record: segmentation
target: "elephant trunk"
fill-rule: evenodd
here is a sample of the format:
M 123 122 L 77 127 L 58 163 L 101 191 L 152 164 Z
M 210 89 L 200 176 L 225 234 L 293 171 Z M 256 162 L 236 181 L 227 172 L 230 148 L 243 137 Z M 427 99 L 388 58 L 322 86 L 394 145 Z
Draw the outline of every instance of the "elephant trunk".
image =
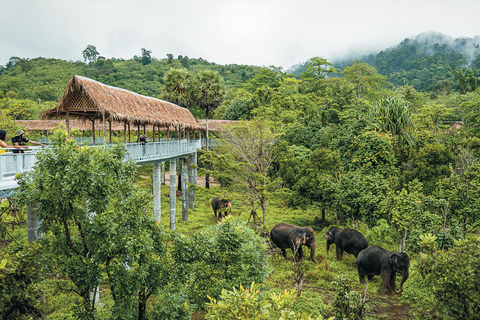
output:
M 319 263 L 315 260 L 314 254 L 315 255 L 316 246 L 316 242 L 313 242 L 310 246 L 310 254 L 311 260 L 317 264 Z
M 407 280 L 409 276 L 409 272 L 408 269 L 406 270 L 404 270 L 400 273 L 402 273 L 402 278 L 400 283 L 399 290 L 398 289 L 397 293 L 401 293 L 403 288 L 403 285 Z

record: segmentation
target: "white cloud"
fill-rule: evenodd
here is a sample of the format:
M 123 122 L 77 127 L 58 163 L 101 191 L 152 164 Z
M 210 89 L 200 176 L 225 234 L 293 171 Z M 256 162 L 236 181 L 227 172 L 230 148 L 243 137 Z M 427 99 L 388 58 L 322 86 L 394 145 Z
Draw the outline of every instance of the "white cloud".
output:
M 90 1 L 60 0 L 54 1 L 0 0 L 0 28 L 2 35 L 0 42 L 0 64 L 5 64 L 12 55 L 26 58 L 49 57 L 70 60 L 83 60 L 81 52 L 90 43 L 104 56 L 128 59 L 141 54 L 141 47 L 151 50 L 154 57 L 163 58 L 169 53 L 197 58 L 201 57 L 209 61 L 222 64 L 281 65 L 286 68 L 315 56 L 325 57 L 330 60 L 353 53 L 358 55 L 376 52 L 397 44 L 404 39 L 431 30 L 455 37 L 473 37 L 478 31 L 478 14 L 480 7 L 480 1 L 431 0 L 403 1 L 386 0 L 286 1 L 235 1 L 229 0 L 165 1 L 142 0 L 120 1 Z

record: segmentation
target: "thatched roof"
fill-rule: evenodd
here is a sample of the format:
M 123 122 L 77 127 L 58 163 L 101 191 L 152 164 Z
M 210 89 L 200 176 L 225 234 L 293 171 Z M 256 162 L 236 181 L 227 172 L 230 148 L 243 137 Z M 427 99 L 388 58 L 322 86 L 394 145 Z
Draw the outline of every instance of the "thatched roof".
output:
M 104 115 L 106 119 L 113 121 L 127 122 L 133 124 L 147 124 L 163 126 L 172 126 L 176 127 L 180 124 L 182 128 L 204 130 L 205 128 L 199 124 L 189 110 L 166 101 L 151 97 L 145 96 L 123 89 L 110 86 L 85 77 L 75 75 L 69 82 L 63 95 L 56 107 L 42 113 L 41 119 L 50 119 L 60 117 L 65 118 L 68 112 L 69 118 L 78 118 L 84 120 L 91 120 L 98 119 L 102 120 Z
M 20 125 L 26 130 L 41 130 L 48 131 L 52 129 L 61 125 L 66 126 L 65 120 L 16 120 L 16 124 Z M 91 122 L 88 122 L 80 120 L 70 120 L 69 125 L 71 129 L 76 129 L 84 131 L 93 129 L 92 128 Z M 112 131 L 120 131 L 124 130 L 124 122 L 112 122 Z M 96 130 L 101 130 L 103 125 L 101 120 L 95 120 L 95 126 Z M 167 130 L 174 131 L 177 129 L 172 126 L 168 127 L 160 127 L 160 130 L 165 131 Z M 145 127 L 147 131 L 153 131 L 153 126 L 147 124 Z M 136 125 L 130 128 L 134 131 L 137 130 Z M 143 132 L 143 124 L 140 127 Z M 106 126 L 107 130 L 109 128 L 108 123 Z M 157 126 L 154 130 L 158 130 Z

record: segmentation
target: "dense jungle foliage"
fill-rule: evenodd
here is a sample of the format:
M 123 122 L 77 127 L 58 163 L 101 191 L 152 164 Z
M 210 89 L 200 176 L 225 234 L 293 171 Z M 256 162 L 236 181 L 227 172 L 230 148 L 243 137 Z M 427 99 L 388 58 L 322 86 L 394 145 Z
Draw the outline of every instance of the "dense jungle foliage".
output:
M 217 135 L 224 144 L 200 153 L 200 174 L 210 173 L 218 183 L 209 188 L 197 187 L 194 210 L 189 211 L 189 222 L 178 221 L 176 232 L 168 230 L 169 187 L 162 188 L 162 220 L 159 226 L 152 218 L 152 166 L 136 167 L 122 161 L 123 148 L 80 148 L 61 131 L 54 135 L 55 148 L 44 150 L 37 171 L 19 176 L 24 193 L 1 204 L 0 219 L 0 290 L 2 319 L 15 319 L 43 313 L 50 319 L 317 319 L 478 319 L 480 308 L 480 93 L 477 67 L 454 59 L 455 54 L 445 49 L 445 56 L 453 62 L 441 72 L 418 77 L 413 70 L 434 72 L 422 62 L 437 59 L 403 52 L 412 62 L 405 81 L 398 80 L 393 50 L 377 55 L 373 64 L 358 59 L 342 67 L 314 56 L 296 77 L 276 67 L 224 66 L 180 56 L 157 60 L 144 48 L 141 56 L 128 60 L 103 59 L 92 45 L 84 51 L 85 62 L 68 62 L 43 58 L 31 59 L 12 58 L 0 75 L 1 126 L 11 133 L 16 127 L 14 119 L 36 119 L 42 111 L 56 104 L 73 73 L 154 97 L 176 99 L 202 118 L 209 109 L 217 119 L 250 120 Z M 355 260 L 351 254 L 338 262 L 333 249 L 326 253 L 325 234 L 332 225 L 359 230 L 368 239 L 370 246 L 381 246 L 393 252 L 404 251 L 410 256 L 410 275 L 401 294 L 381 295 L 382 280 L 376 275 L 366 287 L 359 284 Z M 261 234 L 281 222 L 313 227 L 317 239 L 316 264 L 306 258 L 299 264 L 273 253 Z M 26 243 L 26 204 L 34 201 L 46 236 L 39 244 Z M 232 216 L 219 223 L 212 213 L 209 200 L 225 193 L 232 202 Z M 220 94 L 215 102 L 198 99 L 198 79 L 211 80 Z M 89 295 L 99 287 L 101 304 L 93 304 Z M 296 280 L 304 278 L 301 295 L 296 297 Z M 246 224 L 261 211 L 262 221 Z M 180 87 L 193 94 L 172 95 Z M 399 48 L 407 49 L 411 42 L 403 41 Z M 385 57 L 386 65 L 380 64 L 379 55 Z M 43 292 L 47 303 L 38 303 Z M 181 201 L 177 201 L 177 213 L 181 211 Z

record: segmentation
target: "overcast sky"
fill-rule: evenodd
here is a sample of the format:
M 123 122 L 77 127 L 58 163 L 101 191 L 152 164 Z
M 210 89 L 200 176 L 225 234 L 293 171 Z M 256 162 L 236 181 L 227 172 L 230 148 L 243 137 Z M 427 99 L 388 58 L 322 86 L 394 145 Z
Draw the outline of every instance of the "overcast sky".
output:
M 46 57 L 77 61 L 83 60 L 82 51 L 90 44 L 95 46 L 102 56 L 129 59 L 136 55 L 141 56 L 141 48 L 150 49 L 154 58 L 165 58 L 168 53 L 203 59 L 220 64 L 245 64 L 261 66 L 282 66 L 286 68 L 315 56 L 326 58 L 330 61 L 353 54 L 358 56 L 379 51 L 397 44 L 406 38 L 415 36 L 422 32 L 435 31 L 454 37 L 471 37 L 480 34 L 480 1 L 445 0 L 441 1 L 359 0 L 314 1 L 298 0 L 275 1 L 271 0 L 240 1 L 226 0 L 213 1 L 209 0 L 124 0 L 0 0 L 0 65 L 6 64 L 11 56 L 26 58 Z

